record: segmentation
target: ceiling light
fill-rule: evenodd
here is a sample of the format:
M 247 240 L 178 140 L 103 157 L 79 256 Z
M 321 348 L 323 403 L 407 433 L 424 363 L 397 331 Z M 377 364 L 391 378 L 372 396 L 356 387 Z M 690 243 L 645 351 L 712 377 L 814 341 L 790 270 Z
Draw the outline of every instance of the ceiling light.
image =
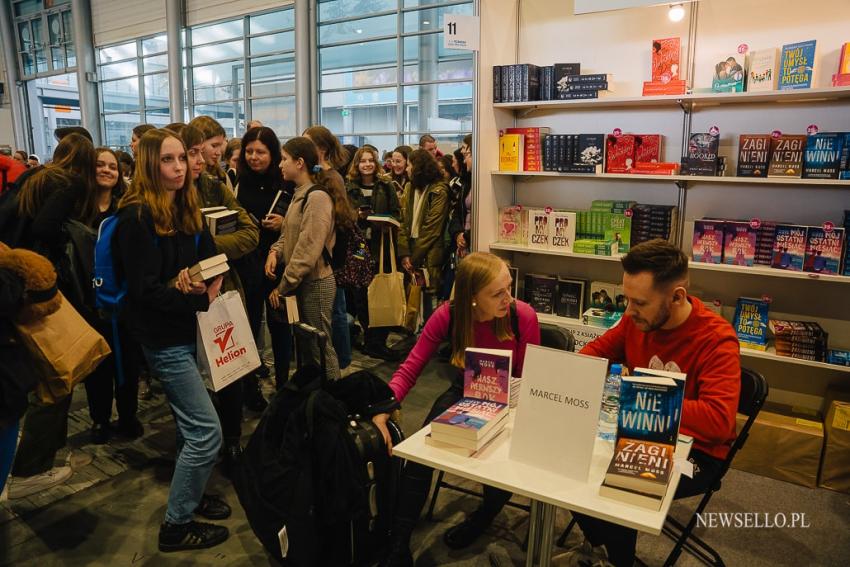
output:
M 428 20 L 424 20 L 423 23 L 425 25 L 430 25 L 430 21 Z
M 669 10 L 668 14 L 668 18 L 673 22 L 677 22 L 681 21 L 684 17 L 685 13 L 685 9 L 681 3 L 671 4 Z
M 362 34 L 363 32 L 363 30 L 361 29 L 357 29 L 354 31 L 358 34 Z

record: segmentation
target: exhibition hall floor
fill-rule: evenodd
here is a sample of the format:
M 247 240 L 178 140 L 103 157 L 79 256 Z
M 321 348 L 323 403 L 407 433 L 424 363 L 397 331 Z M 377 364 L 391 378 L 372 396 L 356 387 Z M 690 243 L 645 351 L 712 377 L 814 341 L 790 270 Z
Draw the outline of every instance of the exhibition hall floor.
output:
M 98 446 L 89 445 L 89 420 L 84 387 L 76 390 L 69 423 L 69 450 L 61 451 L 57 459 L 70 460 L 75 472 L 65 484 L 30 498 L 0 503 L 0 565 L 28 566 L 211 565 L 270 565 L 269 561 L 250 529 L 232 488 L 217 466 L 211 481 L 211 491 L 222 493 L 233 508 L 233 517 L 223 522 L 232 530 L 229 541 L 205 551 L 160 554 L 157 549 L 157 533 L 164 514 L 173 459 L 174 425 L 163 395 L 155 384 L 155 398 L 140 404 L 139 414 L 147 432 L 141 440 Z M 850 512 L 850 495 L 820 489 L 814 490 L 733 470 L 708 508 L 714 512 L 753 512 L 763 515 L 804 513 L 810 528 L 770 529 L 703 528 L 697 531 L 720 552 L 728 565 L 850 565 L 850 531 L 846 528 Z M 465 551 L 452 551 L 442 543 L 442 533 L 476 505 L 476 499 L 443 489 L 432 522 L 423 520 L 415 533 L 413 544 L 418 566 L 455 565 L 460 566 L 525 565 L 521 545 L 527 530 L 527 514 L 511 508 L 501 514 L 481 542 Z M 403 426 L 409 434 L 417 429 L 435 397 L 447 387 L 449 368 L 444 363 L 432 362 L 404 403 Z M 638 541 L 638 556 L 649 565 L 660 565 L 673 544 L 665 538 L 642 535 Z M 387 379 L 395 365 L 383 363 L 356 353 L 353 369 L 371 368 Z M 696 505 L 693 500 L 676 503 L 672 513 L 681 517 L 683 511 Z M 565 511 L 558 511 L 557 529 L 561 531 L 570 519 Z M 247 435 L 256 424 L 256 416 L 249 414 L 244 429 Z M 699 565 L 692 557 L 684 555 L 677 565 Z M 575 530 L 567 544 L 579 541 L 579 529 Z

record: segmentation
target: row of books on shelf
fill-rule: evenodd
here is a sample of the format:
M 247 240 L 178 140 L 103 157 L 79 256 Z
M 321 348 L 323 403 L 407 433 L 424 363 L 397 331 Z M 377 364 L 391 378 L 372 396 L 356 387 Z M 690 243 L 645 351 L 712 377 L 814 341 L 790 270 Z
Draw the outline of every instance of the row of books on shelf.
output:
M 742 297 L 737 300 L 733 324 L 742 347 L 763 351 L 767 350 L 772 338 L 772 342 L 777 355 L 850 367 L 850 350 L 834 348 L 830 349 L 828 345 L 829 335 L 818 322 L 770 318 L 770 302 L 765 299 Z
M 599 91 L 611 91 L 612 75 L 603 73 L 589 74 L 581 74 L 581 63 L 558 63 L 550 66 L 540 66 L 529 64 L 500 65 L 493 67 L 493 103 L 508 102 L 520 102 L 544 100 L 597 99 Z
M 527 246 L 533 249 L 610 256 L 627 252 L 631 246 L 656 238 L 670 239 L 675 232 L 678 220 L 678 208 L 670 205 L 639 204 L 633 201 L 593 200 L 590 210 L 561 210 L 548 208 L 532 208 L 515 205 L 504 207 L 500 210 L 499 225 L 499 242 Z
M 809 89 L 814 83 L 817 39 L 782 45 L 781 49 L 772 47 L 749 51 L 747 44 L 741 44 L 736 51 L 721 58 L 712 68 L 711 92 L 724 93 Z M 599 91 L 613 91 L 613 79 L 610 73 L 581 74 L 581 63 L 557 63 L 548 67 L 525 63 L 493 66 L 493 103 L 599 98 Z M 676 37 L 652 40 L 650 80 L 643 82 L 643 96 L 686 94 L 687 82 L 681 77 L 681 38 Z M 850 42 L 841 45 L 837 72 L 832 75 L 832 86 L 850 86 Z
M 847 262 L 846 229 L 826 223 L 822 226 L 808 226 L 759 220 L 748 221 L 716 219 L 695 219 L 692 246 L 692 257 L 695 262 L 744 266 L 762 265 L 778 269 L 832 275 L 850 275 L 850 262 Z M 845 224 L 850 220 L 850 211 L 845 211 Z
M 679 163 L 662 161 L 664 136 L 660 134 L 551 134 L 548 127 L 510 128 L 501 131 L 499 139 L 499 170 L 504 171 L 550 171 L 593 174 L 598 173 L 670 175 L 678 174 L 715 176 L 725 174 L 726 157 L 719 155 L 719 132 L 693 133 L 689 136 L 687 151 Z M 736 173 L 738 177 L 766 177 L 820 179 L 850 179 L 850 132 L 816 132 L 801 135 L 776 133 L 772 134 L 743 134 L 739 135 Z
M 583 324 L 609 329 L 619 321 L 626 309 L 628 303 L 621 285 L 607 282 L 593 281 L 588 283 L 584 280 L 545 274 L 528 273 L 524 276 L 523 298 L 537 313 L 581 320 Z

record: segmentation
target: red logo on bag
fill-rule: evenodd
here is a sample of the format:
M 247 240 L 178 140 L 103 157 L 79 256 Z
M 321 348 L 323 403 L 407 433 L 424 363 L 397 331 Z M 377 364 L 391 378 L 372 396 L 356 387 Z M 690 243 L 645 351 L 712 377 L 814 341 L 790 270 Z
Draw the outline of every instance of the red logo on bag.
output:
M 223 354 L 227 348 L 233 346 L 233 344 L 227 345 L 230 341 L 232 344 L 231 337 L 234 329 L 231 325 L 231 327 L 227 328 L 224 332 L 215 338 L 214 341 L 219 347 Z

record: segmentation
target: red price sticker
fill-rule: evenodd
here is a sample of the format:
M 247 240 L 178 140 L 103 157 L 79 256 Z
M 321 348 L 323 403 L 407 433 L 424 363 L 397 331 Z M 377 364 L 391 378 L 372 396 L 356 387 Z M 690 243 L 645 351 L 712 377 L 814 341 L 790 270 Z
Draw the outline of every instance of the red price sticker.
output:
M 752 218 L 750 221 L 750 227 L 754 229 L 758 229 L 760 228 L 762 223 L 760 219 L 756 218 Z
M 762 301 L 763 301 L 769 304 L 772 303 L 772 297 L 769 295 L 765 294 L 761 296 Z
M 709 129 L 709 134 L 711 134 L 713 136 L 717 136 L 719 133 L 719 128 L 715 125 L 716 126 L 711 126 Z
M 819 133 L 819 129 L 817 125 L 815 124 L 810 124 L 807 128 L 807 134 L 809 135 L 813 135 Z
M 737 50 L 739 54 L 745 54 L 747 53 L 749 49 L 748 44 L 744 43 L 743 43 L 738 46 Z
M 835 228 L 834 225 L 835 224 L 830 221 L 825 221 L 822 226 L 823 230 L 827 233 L 829 233 L 833 232 L 834 228 Z
M 552 213 L 553 209 L 552 207 L 548 206 L 544 209 L 547 215 Z
M 519 204 L 515 205 L 515 210 L 517 211 L 521 211 L 523 210 L 523 206 Z
M 628 218 L 634 217 L 633 216 L 633 211 L 631 208 L 624 210 L 624 216 Z
M 618 137 L 622 135 L 622 130 L 619 128 L 615 128 L 612 133 L 613 133 L 614 136 Z
M 775 130 L 771 132 L 771 136 L 774 138 L 779 138 L 782 134 L 780 130 Z

